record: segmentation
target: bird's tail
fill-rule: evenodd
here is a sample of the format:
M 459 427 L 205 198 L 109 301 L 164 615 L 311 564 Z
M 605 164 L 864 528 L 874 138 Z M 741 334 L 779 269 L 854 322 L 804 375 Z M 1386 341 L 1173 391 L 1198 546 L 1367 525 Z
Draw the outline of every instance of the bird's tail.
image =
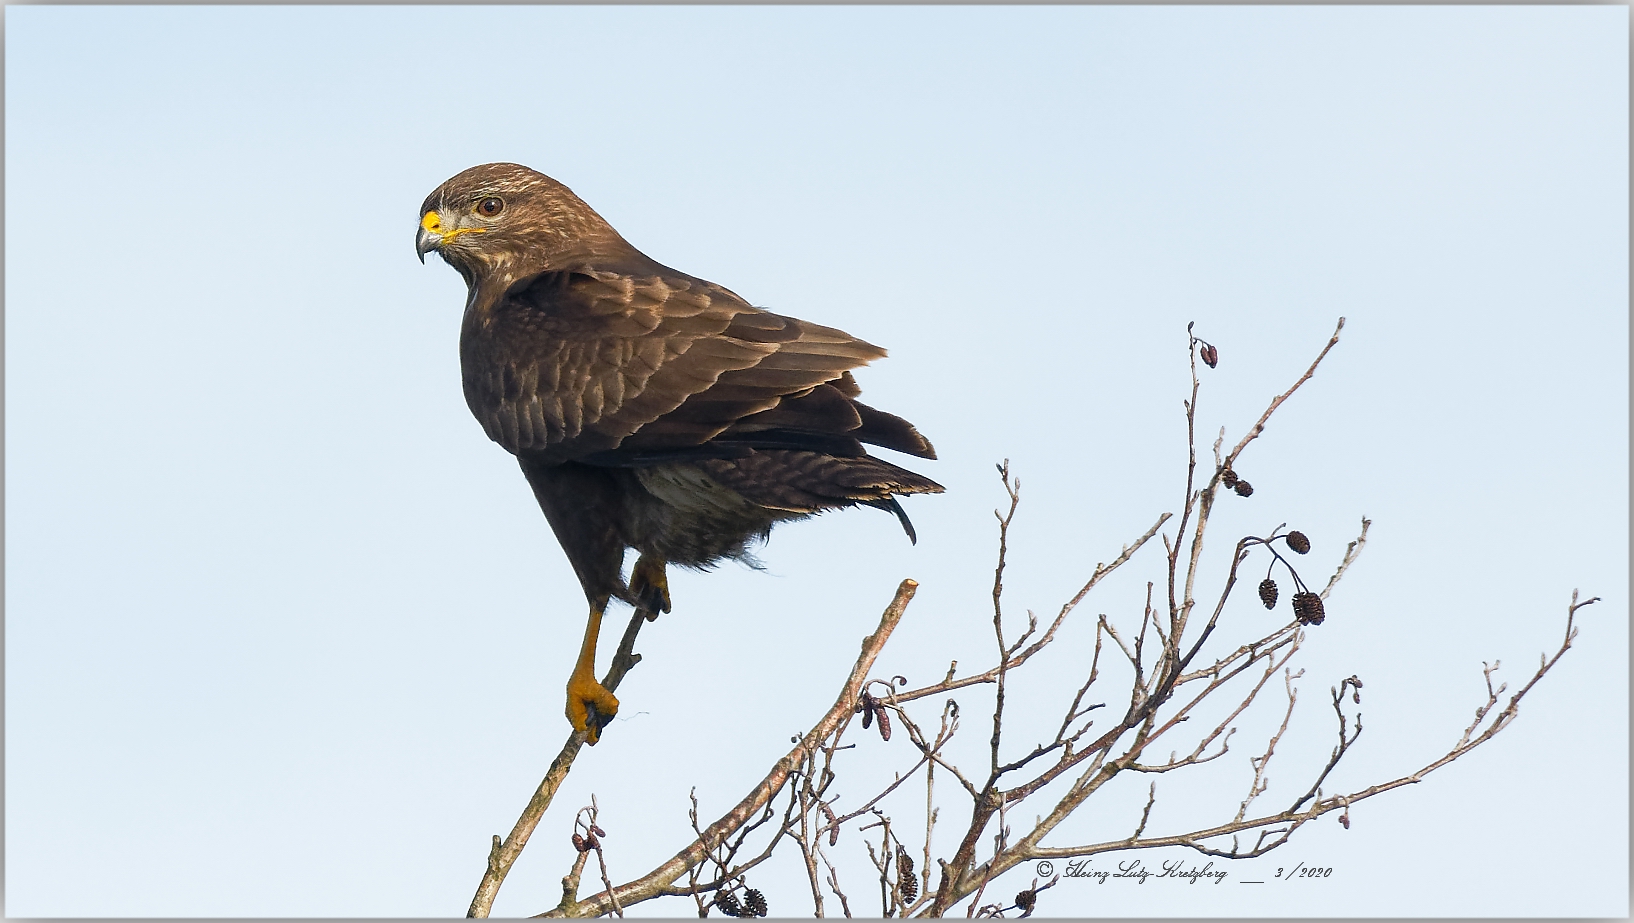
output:
M 755 504 L 771 509 L 808 513 L 859 505 L 866 505 L 894 512 L 912 542 L 917 540 L 914 528 L 896 499 L 896 495 L 944 492 L 944 487 L 926 477 L 871 456 L 839 457 L 816 452 L 785 450 L 759 450 L 744 458 L 708 460 L 700 463 L 713 479 Z

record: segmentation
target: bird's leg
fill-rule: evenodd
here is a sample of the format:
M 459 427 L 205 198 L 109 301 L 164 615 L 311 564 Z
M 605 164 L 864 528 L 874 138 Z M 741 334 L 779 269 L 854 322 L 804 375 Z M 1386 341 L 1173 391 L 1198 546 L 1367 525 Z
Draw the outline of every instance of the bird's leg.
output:
M 632 570 L 629 586 L 631 594 L 639 607 L 644 610 L 649 621 L 656 619 L 659 614 L 671 611 L 671 603 L 667 581 L 666 564 L 663 558 L 644 552 L 638 559 Z
M 617 713 L 619 703 L 616 697 L 595 679 L 596 648 L 602 616 L 608 600 L 605 595 L 592 602 L 579 657 L 567 685 L 566 715 L 574 729 L 585 732 L 587 744 L 596 745 L 601 731 Z

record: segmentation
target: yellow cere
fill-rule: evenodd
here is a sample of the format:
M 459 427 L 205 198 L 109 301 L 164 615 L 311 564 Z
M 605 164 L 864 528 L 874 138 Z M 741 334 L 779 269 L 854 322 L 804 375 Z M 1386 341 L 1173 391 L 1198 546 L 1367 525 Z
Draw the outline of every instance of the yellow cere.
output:
M 462 234 L 469 233 L 483 233 L 487 229 L 481 228 L 455 228 L 443 230 L 440 216 L 435 210 L 424 214 L 421 224 L 423 228 L 428 231 L 439 235 L 442 243 L 446 245 Z

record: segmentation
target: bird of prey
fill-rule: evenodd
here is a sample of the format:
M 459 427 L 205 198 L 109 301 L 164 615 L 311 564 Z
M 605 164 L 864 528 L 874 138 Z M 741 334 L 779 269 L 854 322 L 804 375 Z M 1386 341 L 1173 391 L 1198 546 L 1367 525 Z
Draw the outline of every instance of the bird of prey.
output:
M 462 275 L 469 288 L 459 341 L 463 389 L 468 406 L 489 437 L 514 455 L 581 584 L 591 608 L 578 659 L 567 685 L 567 719 L 593 745 L 619 703 L 594 677 L 595 651 L 603 611 L 613 598 L 640 607 L 650 619 L 671 609 L 665 565 L 706 569 L 725 559 L 745 559 L 775 524 L 859 504 L 894 512 L 912 541 L 915 532 L 895 496 L 943 491 L 935 481 L 866 454 L 864 443 L 934 460 L 934 448 L 908 421 L 864 404 L 850 370 L 886 355 L 884 350 L 838 330 L 759 309 L 726 288 L 661 265 L 636 249 L 565 185 L 522 165 L 496 162 L 464 170 L 435 189 L 421 206 L 416 245 L 421 261 L 433 250 Z M 639 552 L 627 582 L 621 573 L 627 548 Z

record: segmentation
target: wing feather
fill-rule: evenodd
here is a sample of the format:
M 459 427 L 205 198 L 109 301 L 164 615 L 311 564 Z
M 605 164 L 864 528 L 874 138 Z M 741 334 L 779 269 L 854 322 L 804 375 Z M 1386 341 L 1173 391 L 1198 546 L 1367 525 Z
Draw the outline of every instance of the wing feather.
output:
M 860 440 L 933 457 L 928 443 L 905 421 L 852 401 L 860 392 L 849 370 L 884 356 L 885 351 L 839 330 L 756 309 L 726 289 L 673 271 L 637 274 L 590 269 L 546 274 L 519 282 L 491 304 L 476 303 L 468 310 L 461 344 L 467 402 L 490 436 L 511 451 L 557 460 L 594 457 L 613 463 L 641 463 L 641 458 L 671 457 L 695 450 L 702 456 L 738 455 L 757 446 L 862 455 Z

